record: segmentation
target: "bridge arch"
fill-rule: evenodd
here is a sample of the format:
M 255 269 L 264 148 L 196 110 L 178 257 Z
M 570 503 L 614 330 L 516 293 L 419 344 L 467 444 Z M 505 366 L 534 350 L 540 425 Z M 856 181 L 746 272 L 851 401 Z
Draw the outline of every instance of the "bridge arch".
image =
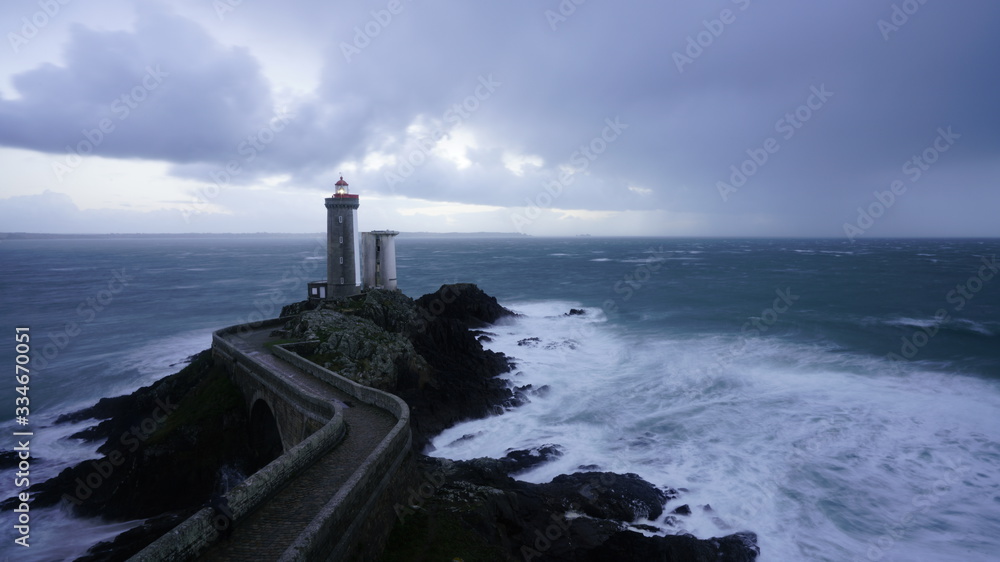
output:
M 254 470 L 264 466 L 281 455 L 284 451 L 283 440 L 279 424 L 272 408 L 266 399 L 256 396 L 249 413 L 249 445 L 253 456 Z

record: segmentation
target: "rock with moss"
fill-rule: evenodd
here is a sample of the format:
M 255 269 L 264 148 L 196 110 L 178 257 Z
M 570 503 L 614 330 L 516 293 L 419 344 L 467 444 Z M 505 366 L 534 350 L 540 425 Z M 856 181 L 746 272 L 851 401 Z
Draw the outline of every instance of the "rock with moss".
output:
M 322 309 L 302 313 L 292 324 L 290 331 L 292 336 L 308 341 L 318 341 L 312 360 L 361 384 L 387 391 L 394 391 L 397 387 L 400 369 L 429 369 L 422 357 L 418 355 L 409 339 L 401 333 L 387 331 L 371 320 L 360 316 L 346 314 L 333 310 Z
M 511 364 L 503 354 L 484 349 L 474 330 L 514 314 L 473 284 L 450 284 L 414 300 L 397 291 L 371 290 L 359 296 L 316 303 L 305 301 L 286 306 L 283 313 L 297 313 L 275 336 L 294 340 L 322 342 L 310 353 L 310 359 L 356 381 L 398 394 L 411 409 L 411 427 L 415 449 L 420 450 L 428 446 L 432 437 L 459 421 L 500 413 L 520 402 L 508 382 L 498 376 L 510 370 Z
M 415 303 L 412 299 L 397 291 L 379 290 L 373 290 L 366 293 L 355 313 L 358 316 L 370 320 L 384 330 L 395 333 L 408 333 L 414 329 L 419 319 Z

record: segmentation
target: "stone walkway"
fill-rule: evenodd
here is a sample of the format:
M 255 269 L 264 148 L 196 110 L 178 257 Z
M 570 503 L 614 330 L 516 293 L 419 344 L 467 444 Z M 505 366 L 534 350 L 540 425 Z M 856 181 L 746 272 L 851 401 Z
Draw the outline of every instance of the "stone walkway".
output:
M 305 392 L 326 400 L 342 403 L 347 432 L 342 442 L 293 479 L 280 491 L 247 517 L 238 523 L 230 536 L 213 545 L 198 560 L 219 561 L 262 561 L 277 560 L 314 518 L 319 511 L 340 489 L 343 484 L 372 452 L 398 421 L 389 413 L 379 408 L 358 402 L 353 398 L 272 355 L 266 347 L 271 328 L 250 333 L 244 337 L 229 337 L 228 341 L 270 370 L 278 373 Z

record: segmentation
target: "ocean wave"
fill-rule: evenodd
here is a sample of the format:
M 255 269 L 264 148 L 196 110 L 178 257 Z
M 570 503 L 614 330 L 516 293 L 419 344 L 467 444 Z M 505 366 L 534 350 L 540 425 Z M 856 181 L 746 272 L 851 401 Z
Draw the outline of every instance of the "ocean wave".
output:
M 965 318 L 948 318 L 945 322 L 935 317 L 927 318 L 898 317 L 881 321 L 885 325 L 909 329 L 919 329 L 928 330 L 937 329 L 960 333 L 974 334 L 992 337 L 997 335 L 997 332 L 990 328 L 987 324 L 999 325 L 995 322 L 984 323 Z
M 681 518 L 681 530 L 662 521 L 648 522 L 663 532 L 689 532 L 701 537 L 722 535 L 727 527 L 756 530 L 769 560 L 804 559 L 839 560 L 863 551 L 884 532 L 886 506 L 905 506 L 935 483 L 950 477 L 962 463 L 985 478 L 949 489 L 949 502 L 964 508 L 914 524 L 915 536 L 944 522 L 961 529 L 994 508 L 992 483 L 1000 479 L 1000 464 L 986 457 L 1000 448 L 1000 428 L 982 425 L 1000 410 L 1000 382 L 953 374 L 925 362 L 894 363 L 884 357 L 852 352 L 827 343 L 803 343 L 777 337 L 742 338 L 732 333 L 693 334 L 645 332 L 598 315 L 600 309 L 588 308 L 583 316 L 564 316 L 580 304 L 568 301 L 510 303 L 522 316 L 495 327 L 489 348 L 511 356 L 519 367 L 510 377 L 514 385 L 548 386 L 550 391 L 498 417 L 461 423 L 434 439 L 435 454 L 450 458 L 502 457 L 511 449 L 528 449 L 550 443 L 559 444 L 565 454 L 516 477 L 531 482 L 546 482 L 560 474 L 589 470 L 632 472 L 657 485 L 686 488 L 680 499 L 667 506 L 667 512 L 684 502 L 694 508 L 694 515 Z M 909 560 L 929 544 L 915 539 L 896 553 Z M 899 317 L 888 320 L 904 325 L 928 325 L 926 319 Z M 846 529 L 838 522 L 847 518 L 868 523 Z M 711 503 L 712 514 L 695 508 Z

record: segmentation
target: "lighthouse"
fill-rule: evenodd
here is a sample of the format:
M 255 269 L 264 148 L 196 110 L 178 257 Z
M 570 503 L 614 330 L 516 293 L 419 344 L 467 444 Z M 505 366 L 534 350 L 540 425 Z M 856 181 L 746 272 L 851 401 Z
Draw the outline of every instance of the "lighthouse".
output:
M 341 176 L 335 187 L 335 193 L 324 201 L 327 212 L 327 280 L 307 282 L 308 299 L 314 303 L 326 300 L 354 296 L 371 289 L 398 290 L 396 270 L 395 236 L 400 233 L 390 230 L 368 231 L 359 236 L 357 216 L 359 205 L 359 195 L 349 193 L 348 184 Z
M 327 211 L 327 287 L 326 296 L 331 298 L 351 296 L 360 293 L 362 277 L 361 273 L 357 212 L 359 205 L 359 196 L 348 192 L 348 183 L 341 177 L 335 185 L 335 193 L 324 201 Z

